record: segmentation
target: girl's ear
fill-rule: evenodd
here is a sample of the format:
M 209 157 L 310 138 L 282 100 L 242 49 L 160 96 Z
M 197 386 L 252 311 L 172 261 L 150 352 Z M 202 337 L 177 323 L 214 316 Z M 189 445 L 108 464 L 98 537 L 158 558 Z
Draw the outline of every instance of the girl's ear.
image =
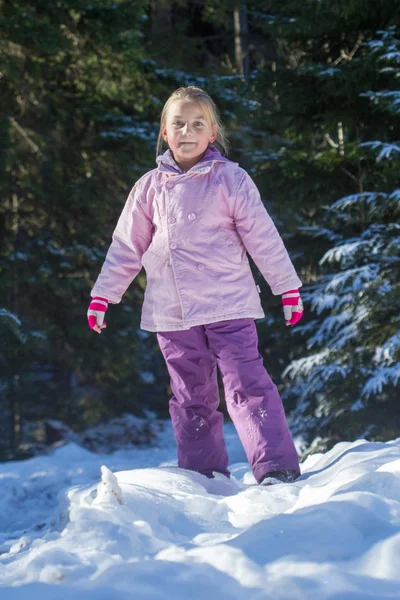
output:
M 212 134 L 210 138 L 209 139 L 210 143 L 212 143 L 216 140 L 217 136 L 217 131 L 215 125 L 212 129 Z
M 167 143 L 167 133 L 166 128 L 163 128 L 161 132 L 162 136 L 165 142 L 166 141 Z

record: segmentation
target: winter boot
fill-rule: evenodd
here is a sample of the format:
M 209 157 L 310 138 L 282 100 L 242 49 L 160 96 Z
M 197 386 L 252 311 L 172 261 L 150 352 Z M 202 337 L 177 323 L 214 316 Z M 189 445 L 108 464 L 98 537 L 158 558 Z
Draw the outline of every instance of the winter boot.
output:
M 282 483 L 291 483 L 295 481 L 301 475 L 298 471 L 291 469 L 283 470 L 273 471 L 265 474 L 259 483 L 259 484 L 264 486 Z

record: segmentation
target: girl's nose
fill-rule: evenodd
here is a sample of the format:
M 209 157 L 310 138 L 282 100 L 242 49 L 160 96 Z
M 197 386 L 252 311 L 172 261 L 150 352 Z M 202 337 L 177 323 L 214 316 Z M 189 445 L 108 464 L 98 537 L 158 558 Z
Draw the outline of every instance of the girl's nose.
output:
M 191 133 L 191 129 L 188 123 L 187 122 L 183 128 L 183 133 L 186 135 L 190 133 Z

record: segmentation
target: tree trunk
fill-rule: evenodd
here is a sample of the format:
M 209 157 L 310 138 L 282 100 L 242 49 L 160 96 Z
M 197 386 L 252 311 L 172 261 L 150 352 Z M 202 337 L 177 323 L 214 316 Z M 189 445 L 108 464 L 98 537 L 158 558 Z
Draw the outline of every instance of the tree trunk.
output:
M 9 402 L 10 406 L 10 446 L 12 454 L 16 455 L 21 442 L 21 419 L 19 398 L 18 394 L 19 384 L 19 378 L 16 374 L 13 379 L 11 386 Z
M 172 31 L 172 1 L 168 0 L 152 0 L 151 7 L 152 23 L 151 30 L 153 39 L 159 39 L 159 43 L 161 41 L 161 37 L 170 36 Z
M 236 0 L 234 11 L 234 28 L 235 50 L 236 71 L 243 76 L 247 75 L 249 71 L 249 61 L 247 49 L 248 21 L 247 23 L 247 0 Z
M 13 459 L 16 455 L 18 447 L 21 441 L 20 418 L 19 404 L 17 398 L 14 381 L 11 381 L 7 391 L 3 390 L 3 393 L 0 393 L 0 403 L 2 407 L 2 419 L 0 425 L 0 462 L 7 460 Z

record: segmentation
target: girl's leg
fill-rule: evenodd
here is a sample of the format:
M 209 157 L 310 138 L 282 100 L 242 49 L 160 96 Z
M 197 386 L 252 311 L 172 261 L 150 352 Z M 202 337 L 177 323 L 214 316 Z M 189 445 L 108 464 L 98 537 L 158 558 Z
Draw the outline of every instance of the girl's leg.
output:
M 264 367 L 262 358 L 258 351 L 258 343 L 257 332 L 254 320 L 245 318 L 209 324 L 205 327 L 210 346 L 215 355 L 222 375 L 228 411 L 237 430 L 256 480 L 260 482 L 264 475 L 272 471 L 291 470 L 300 471 L 297 453 L 287 423 L 283 406 L 276 387 Z
M 217 366 L 215 358 L 210 350 L 205 333 L 204 326 L 196 326 L 188 330 L 157 333 L 157 338 L 170 375 L 173 395 L 169 404 L 170 414 L 177 445 L 178 463 L 180 467 L 197 471 L 209 476 L 215 471 L 228 475 L 228 457 L 223 436 L 223 414 L 216 410 L 220 402 L 217 379 Z

